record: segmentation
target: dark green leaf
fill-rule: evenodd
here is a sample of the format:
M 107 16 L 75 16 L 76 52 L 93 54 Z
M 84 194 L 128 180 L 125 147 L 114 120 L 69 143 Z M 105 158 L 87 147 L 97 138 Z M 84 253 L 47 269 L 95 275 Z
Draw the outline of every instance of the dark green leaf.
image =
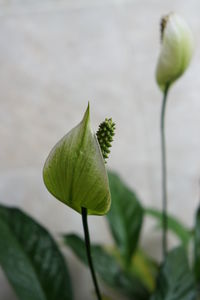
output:
M 52 238 L 46 230 L 27 215 L 22 212 L 18 209 L 10 208 L 0 205 L 0 263 L 7 277 L 14 289 L 19 299 L 24 300 L 73 300 L 69 274 L 66 266 L 65 261 L 56 244 Z
M 194 266 L 195 276 L 198 283 L 199 285 L 200 283 L 200 207 L 197 211 L 196 216 L 196 221 L 194 233 Z
M 178 247 L 170 252 L 161 268 L 160 273 L 158 276 L 157 288 L 155 294 L 151 298 L 151 300 L 196 300 L 197 296 L 195 288 L 194 278 L 192 273 L 189 268 L 188 262 L 185 250 L 183 247 Z
M 149 294 L 147 290 L 144 286 L 139 279 L 124 272 L 122 268 L 118 263 L 115 257 L 111 255 L 99 245 L 93 245 L 91 249 L 92 249 L 92 255 L 96 272 L 97 272 L 104 282 L 114 288 L 119 290 L 119 291 L 133 300 L 145 300 L 149 299 Z M 88 266 L 85 250 L 85 245 L 83 240 L 75 234 L 65 235 L 64 238 L 65 242 L 82 262 Z
M 143 209 L 140 204 L 137 197 L 121 180 L 115 173 L 109 172 L 109 182 L 112 202 L 110 211 L 107 215 L 111 231 L 121 254 L 127 263 L 129 263 L 134 252 L 137 246 L 138 241 L 142 225 L 143 217 Z
M 168 228 L 171 232 L 177 236 L 177 237 L 181 242 L 183 246 L 187 247 L 192 235 L 190 231 L 186 227 L 186 226 L 179 221 L 174 217 L 168 215 Z M 159 210 L 148 208 L 149 209 L 145 209 L 145 213 L 150 216 L 154 217 L 158 222 L 158 226 L 161 227 L 162 227 L 162 212 L 159 211 Z

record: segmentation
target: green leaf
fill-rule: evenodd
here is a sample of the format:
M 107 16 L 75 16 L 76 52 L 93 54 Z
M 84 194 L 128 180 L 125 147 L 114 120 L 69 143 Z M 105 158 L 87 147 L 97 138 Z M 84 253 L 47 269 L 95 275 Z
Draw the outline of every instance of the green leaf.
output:
M 102 300 L 113 300 L 109 297 L 104 295 L 102 296 Z
M 194 270 L 197 283 L 200 284 L 200 208 L 198 208 L 196 215 L 195 229 L 194 232 Z
M 127 263 L 129 263 L 135 250 L 137 246 L 140 233 L 142 225 L 143 217 L 143 209 L 135 193 L 132 192 L 120 178 L 116 173 L 109 172 L 109 182 L 112 202 L 110 212 L 106 215 L 109 222 L 110 228 L 116 243 L 122 256 Z
M 131 264 L 129 268 L 131 269 L 128 269 L 139 278 L 141 279 L 141 280 L 146 286 L 150 291 L 154 291 L 156 282 L 156 278 L 158 273 L 159 267 L 158 269 L 158 264 L 149 257 L 140 249 L 138 249 L 134 254 L 132 258 Z
M 58 142 L 51 151 L 45 163 L 43 171 L 43 176 L 44 182 L 49 192 L 59 200 L 80 213 L 82 207 L 87 208 L 88 214 L 103 215 L 109 210 L 111 201 L 107 174 L 104 161 L 95 133 L 91 130 L 89 104 L 82 121 Z
M 193 275 L 189 267 L 186 252 L 183 247 L 178 247 L 170 252 L 167 257 L 166 260 L 162 266 L 160 272 L 158 276 L 157 288 L 155 294 L 151 298 L 151 300 L 196 300 L 197 296 L 195 288 L 195 284 Z
M 104 248 L 99 245 L 93 245 L 91 248 L 94 265 L 96 271 L 105 283 L 106 283 L 128 297 L 133 300 L 145 300 L 149 299 L 149 294 L 146 288 L 137 277 L 131 276 L 124 271 L 117 261 L 115 257 L 109 254 Z M 85 251 L 85 246 L 84 242 L 81 238 L 74 234 L 64 235 L 64 241 L 84 264 L 88 265 L 87 259 Z
M 9 281 L 13 287 L 19 299 L 24 300 L 72 300 L 73 298 L 69 274 L 66 266 L 65 261 L 56 244 L 48 232 L 31 218 L 18 209 L 10 208 L 0 205 L 0 263 Z
M 177 237 L 181 242 L 183 246 L 187 247 L 192 235 L 190 231 L 186 227 L 186 226 L 179 221 L 174 217 L 168 215 L 168 228 L 171 232 L 177 236 Z M 150 216 L 151 216 L 157 220 L 158 222 L 158 227 L 161 227 L 162 229 L 162 212 L 161 212 L 158 210 L 150 208 L 146 209 L 145 208 L 145 213 Z
M 131 274 L 140 279 L 140 280 L 146 287 L 150 292 L 154 291 L 156 282 L 157 275 L 159 270 L 159 266 L 158 263 L 148 256 L 143 250 L 139 249 L 137 249 L 132 257 L 131 261 L 129 265 L 124 265 L 123 261 L 118 249 L 115 247 L 110 248 L 109 246 L 109 254 L 115 257 L 117 261 L 120 265 L 123 265 L 123 269 L 129 274 Z

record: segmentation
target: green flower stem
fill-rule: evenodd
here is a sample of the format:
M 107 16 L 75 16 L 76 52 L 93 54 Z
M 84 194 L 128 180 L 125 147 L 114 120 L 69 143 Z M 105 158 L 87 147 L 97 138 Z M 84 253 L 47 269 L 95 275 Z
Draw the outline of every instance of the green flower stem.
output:
M 88 226 L 87 217 L 87 208 L 82 207 L 82 220 L 84 232 L 85 240 L 86 250 L 88 262 L 95 289 L 97 297 L 98 300 L 102 300 L 102 299 L 99 287 L 98 286 L 97 278 L 96 277 L 94 268 L 91 253 L 90 238 Z
M 162 204 L 163 224 L 163 230 L 162 243 L 163 255 L 164 259 L 166 258 L 167 250 L 167 232 L 168 228 L 167 209 L 167 174 L 166 155 L 166 149 L 165 130 L 165 115 L 167 98 L 169 87 L 169 85 L 167 85 L 164 91 L 163 95 L 163 99 L 161 113 L 161 122 L 160 126 L 161 134 L 161 156 L 162 176 Z

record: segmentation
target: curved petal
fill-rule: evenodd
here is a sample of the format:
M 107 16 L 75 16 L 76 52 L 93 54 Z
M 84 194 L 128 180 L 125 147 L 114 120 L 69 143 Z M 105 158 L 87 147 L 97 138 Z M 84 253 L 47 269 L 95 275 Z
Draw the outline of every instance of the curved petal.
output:
M 43 171 L 43 178 L 46 186 L 50 193 L 58 199 L 78 212 L 81 213 L 81 207 L 84 207 L 88 209 L 88 214 L 102 215 L 108 212 L 111 202 L 108 179 L 103 158 L 96 136 L 91 129 L 90 118 L 89 103 L 82 121 L 58 142 L 51 151 L 45 163 Z

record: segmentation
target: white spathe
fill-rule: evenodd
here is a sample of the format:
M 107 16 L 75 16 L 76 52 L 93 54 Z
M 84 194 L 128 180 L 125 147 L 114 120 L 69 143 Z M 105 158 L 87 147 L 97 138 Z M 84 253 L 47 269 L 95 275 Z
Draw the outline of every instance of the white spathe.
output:
M 161 32 L 162 37 L 161 49 L 158 61 L 156 72 L 156 79 L 158 84 L 163 91 L 167 85 L 169 86 L 181 76 L 187 68 L 191 60 L 193 52 L 194 46 L 193 36 L 190 29 L 185 20 L 175 13 L 171 13 L 162 19 Z

